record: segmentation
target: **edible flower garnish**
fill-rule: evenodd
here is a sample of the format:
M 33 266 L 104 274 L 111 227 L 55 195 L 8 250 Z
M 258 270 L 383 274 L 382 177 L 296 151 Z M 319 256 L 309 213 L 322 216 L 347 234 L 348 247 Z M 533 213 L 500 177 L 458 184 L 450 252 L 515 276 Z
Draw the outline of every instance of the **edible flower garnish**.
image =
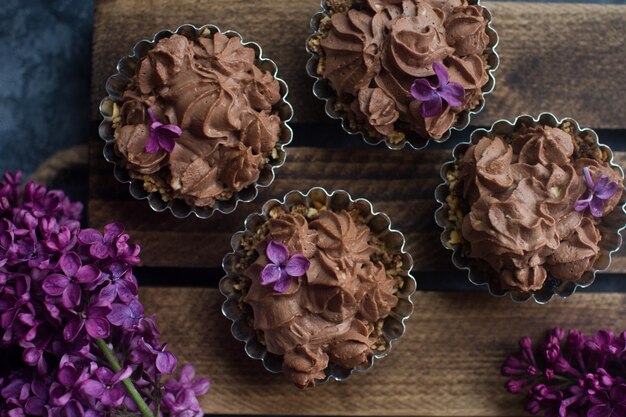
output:
M 151 120 L 150 131 L 150 135 L 145 147 L 145 151 L 149 153 L 157 153 L 162 149 L 169 153 L 173 151 L 175 144 L 175 140 L 181 136 L 182 132 L 181 128 L 174 124 L 164 124 L 158 121 L 154 115 L 153 111 L 149 108 L 147 112 Z
M 443 106 L 443 101 L 447 102 L 450 106 L 461 106 L 463 103 L 463 99 L 465 91 L 461 84 L 454 82 L 449 82 L 449 75 L 444 65 L 439 62 L 434 62 L 432 67 L 435 73 L 436 82 L 433 82 L 432 77 L 424 78 L 417 78 L 413 83 L 410 89 L 411 94 L 413 98 L 422 102 L 421 109 L 421 114 L 423 118 L 433 117 L 441 113 Z
M 287 246 L 275 240 L 271 240 L 266 249 L 266 255 L 270 262 L 264 268 L 261 273 L 260 284 L 266 286 L 271 284 L 276 292 L 282 293 L 288 290 L 291 283 L 291 278 L 301 276 L 306 273 L 310 265 L 310 261 L 302 254 L 294 254 L 290 257 Z
M 583 211 L 588 207 L 591 214 L 595 217 L 601 217 L 603 214 L 605 201 L 612 197 L 617 191 L 619 186 L 617 182 L 609 182 L 608 176 L 602 175 L 598 181 L 594 184 L 588 167 L 584 167 L 583 172 L 588 189 L 588 194 L 587 198 L 576 201 L 574 208 L 577 211 Z

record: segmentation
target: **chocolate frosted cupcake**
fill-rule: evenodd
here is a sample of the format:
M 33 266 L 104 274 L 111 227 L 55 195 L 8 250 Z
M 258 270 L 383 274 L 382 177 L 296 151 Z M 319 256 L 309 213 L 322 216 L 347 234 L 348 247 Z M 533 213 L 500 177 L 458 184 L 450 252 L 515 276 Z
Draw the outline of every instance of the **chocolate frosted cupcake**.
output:
M 437 198 L 445 202 L 437 217 L 438 222 L 447 229 L 441 237 L 448 248 L 460 248 L 454 259 L 458 266 L 470 267 L 473 281 L 488 284 L 494 293 L 499 294 L 510 291 L 517 300 L 533 296 L 539 301 L 547 301 L 553 293 L 565 296 L 571 294 L 577 286 L 585 286 L 592 283 L 595 271 L 607 268 L 611 252 L 617 250 L 621 242 L 619 232 L 624 226 L 623 171 L 612 163 L 612 152 L 599 144 L 593 131 L 580 129 L 574 120 L 557 121 L 552 115 L 544 114 L 537 120 L 524 115 L 514 123 L 498 122 L 490 131 L 480 130 L 473 133 L 470 144 L 461 144 L 454 152 L 456 160 L 442 168 L 447 183 L 437 189 Z
M 102 105 L 105 123 L 109 122 L 113 131 L 112 143 L 120 167 L 126 169 L 131 180 L 141 181 L 144 192 L 157 194 L 163 203 L 178 201 L 187 205 L 190 211 L 206 215 L 214 209 L 231 212 L 239 200 L 249 200 L 256 195 L 256 185 L 268 185 L 273 178 L 272 169 L 284 160 L 283 145 L 291 140 L 291 133 L 285 122 L 291 117 L 291 109 L 285 101 L 286 87 L 276 76 L 275 64 L 262 58 L 257 44 L 243 44 L 239 35 L 208 26 L 199 29 L 184 25 L 174 34 L 161 32 L 152 43 L 140 43 L 135 49 L 135 54 L 119 65 L 124 69 L 132 71 L 124 86 L 120 85 L 120 76 L 109 81 L 109 87 L 116 90 Z M 157 209 L 165 208 L 160 204 Z
M 309 74 L 319 79 L 313 89 L 318 97 L 328 100 L 326 108 L 330 116 L 344 119 L 344 127 L 350 133 L 361 132 L 369 143 L 377 143 L 384 140 L 390 148 L 403 148 L 406 142 L 417 148 L 425 146 L 429 138 L 440 142 L 448 139 L 451 128 L 463 129 L 468 125 L 470 114 L 480 111 L 484 104 L 484 96 L 494 88 L 492 73 L 498 65 L 498 58 L 494 50 L 497 43 L 497 35 L 490 26 L 491 14 L 477 2 L 462 0 L 445 1 L 437 0 L 329 0 L 322 3 L 324 11 L 313 18 L 312 27 L 315 32 L 308 42 L 308 49 L 313 55 L 308 67 Z
M 224 266 L 228 274 L 219 285 L 228 299 L 224 305 L 223 312 L 236 323 L 233 327 L 234 336 L 247 342 L 246 351 L 253 357 L 261 357 L 269 370 L 282 372 L 292 382 L 300 388 L 312 386 L 331 377 L 342 379 L 354 369 L 363 369 L 371 365 L 374 357 L 384 356 L 389 350 L 391 341 L 401 335 L 404 329 L 403 322 L 412 310 L 409 297 L 415 288 L 414 279 L 410 276 L 411 258 L 402 250 L 403 239 L 401 234 L 390 229 L 388 217 L 371 213 L 371 206 L 363 200 L 350 201 L 342 191 L 329 196 L 319 188 L 309 192 L 309 205 L 306 196 L 292 192 L 285 205 L 273 200 L 264 209 L 265 215 L 248 218 L 246 232 L 236 235 L 232 242 L 235 252 L 225 257 Z

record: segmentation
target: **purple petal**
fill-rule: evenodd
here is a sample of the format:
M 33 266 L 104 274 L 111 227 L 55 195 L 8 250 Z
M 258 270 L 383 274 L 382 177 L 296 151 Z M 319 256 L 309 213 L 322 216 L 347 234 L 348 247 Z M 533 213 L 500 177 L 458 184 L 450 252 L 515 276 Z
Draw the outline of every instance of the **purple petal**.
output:
M 597 198 L 594 197 L 589 204 L 589 208 L 591 213 L 594 217 L 600 217 L 603 215 L 604 205 L 604 200 Z
M 463 105 L 463 100 L 465 91 L 461 84 L 455 83 L 450 83 L 440 88 L 439 94 L 441 98 L 447 102 L 451 106 L 455 107 Z
M 583 199 L 579 200 L 576 201 L 574 207 L 575 211 L 584 211 L 589 205 L 594 195 L 590 195 L 587 199 Z
M 64 327 L 63 332 L 63 336 L 66 341 L 70 342 L 74 341 L 84 327 L 85 321 L 81 319 L 77 318 L 71 321 Z
M 66 276 L 70 277 L 74 277 L 76 273 L 81 266 L 81 261 L 78 255 L 74 252 L 70 252 L 65 254 L 61 257 L 59 261 L 59 265 Z
M 421 111 L 422 117 L 426 118 L 433 117 L 437 115 L 441 112 L 443 106 L 441 97 L 437 94 L 434 99 L 429 101 L 423 102 L 421 107 Z
M 193 379 L 195 376 L 195 370 L 192 365 L 188 364 L 185 364 L 180 371 L 179 376 L 180 382 L 188 384 L 192 383 Z
M 118 383 L 125 379 L 129 378 L 132 374 L 133 370 L 130 366 L 126 366 L 112 376 L 109 385 L 113 385 Z
M 193 388 L 192 388 L 194 392 L 197 396 L 201 396 L 207 393 L 210 388 L 210 380 L 206 378 L 200 378 L 196 380 L 195 380 L 193 384 Z
M 128 306 L 131 312 L 132 317 L 134 318 L 138 318 L 142 317 L 144 313 L 144 309 L 142 304 L 138 301 L 137 300 L 133 300 L 129 302 Z
M 24 409 L 27 414 L 34 416 L 39 416 L 44 415 L 45 406 L 45 402 L 41 399 L 36 397 L 30 397 L 26 402 Z
M 106 385 L 110 385 L 112 380 L 114 376 L 115 375 L 113 371 L 107 367 L 100 367 L 96 369 L 95 369 L 94 373 L 96 377 Z
M 81 289 L 78 284 L 70 283 L 66 288 L 62 295 L 62 305 L 68 309 L 73 309 L 77 307 L 80 303 L 81 299 Z
M 83 382 L 81 386 L 81 390 L 87 395 L 93 398 L 101 398 L 105 391 L 105 386 L 99 381 L 90 379 Z
M 437 95 L 435 91 L 427 80 L 423 79 L 416 79 L 411 86 L 410 91 L 413 98 L 423 102 L 431 100 Z
M 75 276 L 80 283 L 92 283 L 96 281 L 100 276 L 100 272 L 98 268 L 94 265 L 87 265 L 80 267 Z
M 99 304 L 104 305 L 109 305 L 114 301 L 117 294 L 117 286 L 114 284 L 109 284 L 101 289 L 98 296 Z
M 610 182 L 602 189 L 598 191 L 595 195 L 599 198 L 603 200 L 606 200 L 612 197 L 617 191 L 619 187 L 618 183 L 616 182 Z
M 37 364 L 43 353 L 42 351 L 35 348 L 29 348 L 24 350 L 24 352 L 22 356 L 23 361 L 30 366 L 33 366 Z
M 287 246 L 280 242 L 271 239 L 266 249 L 266 254 L 269 260 L 273 263 L 279 265 L 284 265 L 288 261 L 289 255 Z
M 438 87 L 442 87 L 448 84 L 448 73 L 446 68 L 442 63 L 438 62 L 433 62 L 433 66 L 432 67 L 438 80 Z
M 124 389 L 118 386 L 114 386 L 112 389 L 106 390 L 101 398 L 102 404 L 111 407 L 119 407 L 123 403 L 125 395 Z
M 118 326 L 123 326 L 126 320 L 131 317 L 131 311 L 129 307 L 122 304 L 117 303 L 112 305 L 112 310 L 107 316 L 107 318 L 113 325 Z
M 70 366 L 64 366 L 59 369 L 57 374 L 57 378 L 59 382 L 68 388 L 72 387 L 75 384 L 78 377 L 76 369 L 75 369 Z
M 626 385 L 622 384 L 615 386 L 611 389 L 610 396 L 612 402 L 615 403 L 619 403 L 623 404 L 626 400 Z
M 86 244 L 92 244 L 96 242 L 102 241 L 102 236 L 98 230 L 94 229 L 82 229 L 78 235 L 78 239 L 81 243 Z
M 604 175 L 601 175 L 597 182 L 595 184 L 593 188 L 593 192 L 596 193 L 604 189 L 606 186 L 609 180 L 608 176 Z
M 163 374 L 171 375 L 175 370 L 177 366 L 177 359 L 172 353 L 168 351 L 158 352 L 155 363 L 158 370 Z
M 109 247 L 105 244 L 102 242 L 97 242 L 93 244 L 92 244 L 89 249 L 89 253 L 94 257 L 98 259 L 104 259 L 108 257 L 109 255 Z
M 128 302 L 133 299 L 137 297 L 137 289 L 136 285 L 132 282 L 128 281 L 124 279 L 125 280 L 120 280 L 116 282 L 117 289 L 117 293 L 120 299 L 124 302 Z
M 63 275 L 57 274 L 50 274 L 43 282 L 42 287 L 45 293 L 52 296 L 57 296 L 62 295 L 69 283 L 69 278 Z
M 105 318 L 111 310 L 111 308 L 106 306 L 102 306 L 98 305 L 98 306 L 91 306 L 87 312 L 87 316 L 90 318 Z
M 611 408 L 607 405 L 603 404 L 599 404 L 592 407 L 587 411 L 587 417 L 610 417 L 611 415 Z
M 63 412 L 59 415 L 63 415 L 65 417 L 83 417 L 85 413 L 83 408 L 81 404 L 77 401 L 73 399 L 69 401 L 63 409 Z
M 86 328 L 87 332 L 91 337 L 96 338 L 107 338 L 110 334 L 110 327 L 109 323 L 106 319 L 102 318 L 90 318 L 86 320 Z
M 286 265 L 285 270 L 290 276 L 297 277 L 304 275 L 307 271 L 310 266 L 310 262 L 304 255 L 300 254 L 294 254 L 289 260 Z
M 286 276 L 277 281 L 273 284 L 273 290 L 277 292 L 282 293 L 286 292 L 289 288 L 291 284 L 292 279 L 287 275 Z
M 261 273 L 260 282 L 261 285 L 268 285 L 277 281 L 280 280 L 282 275 L 284 271 L 278 266 L 273 264 L 267 264 L 264 268 Z
M 158 128 L 157 132 L 160 136 L 172 139 L 179 138 L 182 134 L 182 129 L 178 126 L 174 124 L 166 124 L 168 125 L 163 125 Z
M 593 190 L 594 188 L 594 184 L 591 176 L 590 171 L 588 167 L 583 167 L 583 174 L 585 178 L 587 186 L 588 186 L 589 190 Z
M 104 241 L 107 242 L 111 242 L 116 238 L 121 235 L 124 231 L 125 230 L 123 225 L 119 223 L 110 223 L 112 224 L 107 224 L 104 228 Z
M 151 132 L 145 146 L 145 151 L 148 153 L 156 153 L 160 150 L 158 138 L 156 134 L 152 132 Z
M 159 134 L 157 137 L 158 143 L 159 143 L 159 147 L 163 149 L 167 152 L 172 153 L 176 143 L 174 138 L 164 136 Z
M 150 108 L 148 108 L 147 111 L 147 113 L 152 123 L 153 123 L 157 122 L 157 120 L 152 109 Z

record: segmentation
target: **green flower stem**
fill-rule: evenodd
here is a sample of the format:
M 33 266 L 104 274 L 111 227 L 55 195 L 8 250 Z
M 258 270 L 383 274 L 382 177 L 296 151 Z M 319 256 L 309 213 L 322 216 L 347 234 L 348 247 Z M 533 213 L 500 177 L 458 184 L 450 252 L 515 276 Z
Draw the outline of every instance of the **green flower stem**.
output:
M 122 383 L 138 407 L 144 417 L 155 417 L 153 413 L 140 395 L 130 378 L 125 378 Z M 96 343 L 104 355 L 114 372 L 118 372 L 121 370 L 121 366 L 117 359 L 109 347 L 108 347 L 103 339 L 96 339 Z

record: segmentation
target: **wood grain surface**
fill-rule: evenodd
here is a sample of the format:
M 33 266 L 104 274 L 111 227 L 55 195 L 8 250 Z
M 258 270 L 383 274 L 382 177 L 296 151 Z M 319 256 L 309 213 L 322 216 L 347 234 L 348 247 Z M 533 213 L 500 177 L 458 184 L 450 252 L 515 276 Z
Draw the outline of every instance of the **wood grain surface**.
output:
M 519 114 L 550 111 L 561 117 L 570 116 L 593 128 L 626 128 L 626 84 L 617 77 L 626 71 L 626 48 L 622 47 L 626 34 L 626 5 L 611 5 L 484 2 L 493 14 L 493 23 L 500 36 L 499 52 L 502 64 L 496 74 L 496 90 L 487 100 L 487 109 L 472 121 L 474 125 L 488 125 L 500 118 L 510 119 Z M 309 33 L 309 19 L 319 8 L 319 0 L 176 0 L 97 0 L 94 18 L 92 91 L 92 117 L 98 121 L 97 105 L 105 94 L 104 88 L 106 79 L 113 74 L 118 60 L 129 53 L 136 42 L 164 29 L 173 29 L 184 23 L 203 24 L 210 23 L 240 32 L 246 40 L 254 40 L 264 48 L 265 55 L 275 60 L 279 67 L 279 75 L 286 80 L 290 88 L 289 99 L 295 107 L 295 122 L 326 122 L 330 120 L 323 114 L 323 104 L 311 94 L 313 80 L 305 73 L 305 64 L 308 58 L 304 45 Z
M 476 293 L 453 293 L 419 292 L 414 295 L 415 310 L 408 322 L 406 334 L 394 346 L 390 355 L 365 373 L 356 373 L 343 383 L 332 381 L 313 390 L 301 391 L 291 385 L 279 374 L 271 374 L 264 370 L 260 361 L 250 359 L 245 355 L 242 344 L 230 335 L 230 322 L 221 316 L 220 309 L 223 298 L 216 289 L 143 288 L 140 295 L 148 313 L 156 313 L 161 334 L 181 363 L 192 362 L 201 375 L 210 377 L 213 384 L 210 393 L 201 399 L 205 412 L 235 415 L 252 414 L 392 416 L 509 416 L 522 414 L 521 398 L 505 393 L 499 368 L 506 355 L 516 349 L 518 339 L 525 335 L 540 339 L 548 328 L 558 325 L 566 329 L 574 327 L 589 332 L 604 328 L 622 332 L 626 327 L 625 303 L 626 295 L 581 293 L 569 300 L 554 300 L 543 306 L 532 303 L 516 304 L 509 300 Z
M 288 192 L 295 189 L 305 191 L 315 186 L 322 186 L 328 190 L 345 189 L 354 197 L 368 198 L 373 204 L 375 210 L 387 213 L 391 218 L 393 227 L 405 234 L 408 250 L 413 256 L 416 271 L 453 270 L 449 252 L 439 243 L 441 230 L 434 222 L 434 213 L 438 205 L 434 199 L 434 190 L 442 181 L 439 175 L 440 165 L 451 157 L 451 151 L 433 150 L 422 152 L 393 152 L 383 149 L 335 149 L 296 147 L 289 148 L 286 164 L 276 171 L 276 179 L 269 189 L 262 189 L 254 202 L 241 205 L 230 215 L 217 214 L 205 221 L 190 217 L 184 220 L 176 219 L 168 212 L 158 213 L 151 211 L 147 202 L 131 199 L 127 186 L 117 182 L 112 175 L 112 165 L 105 162 L 101 154 L 102 144 L 94 141 L 91 147 L 89 217 L 90 227 L 102 228 L 105 224 L 123 219 L 130 234 L 142 247 L 142 258 L 145 266 L 189 267 L 202 268 L 219 267 L 225 253 L 230 251 L 230 237 L 237 231 L 243 229 L 243 223 L 248 213 L 259 212 L 263 203 L 271 198 L 281 198 Z M 613 259 L 610 272 L 626 272 L 626 249 L 622 248 Z M 616 153 L 616 163 L 626 166 L 626 153 Z

